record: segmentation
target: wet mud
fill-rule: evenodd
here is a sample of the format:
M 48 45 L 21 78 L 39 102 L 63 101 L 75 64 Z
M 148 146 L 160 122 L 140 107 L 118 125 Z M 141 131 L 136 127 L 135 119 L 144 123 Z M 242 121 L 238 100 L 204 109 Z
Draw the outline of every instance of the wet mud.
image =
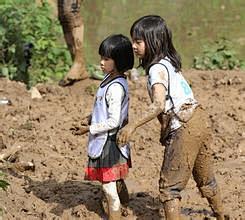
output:
M 31 99 L 31 94 L 26 89 L 24 84 L 10 81 L 4 78 L 0 78 L 0 98 L 5 97 L 11 100 L 12 105 L 0 105 L 0 153 L 11 148 L 20 148 L 9 163 L 32 162 L 36 168 L 19 171 L 7 166 L 3 169 L 7 176 L 10 186 L 7 191 L 0 191 L 0 207 L 2 211 L 3 219 L 23 219 L 27 220 L 44 219 L 75 219 L 94 220 L 101 219 L 103 215 L 101 199 L 102 193 L 99 183 L 83 181 L 84 171 L 87 161 L 86 147 L 88 135 L 80 136 L 73 135 L 70 129 L 79 124 L 82 118 L 90 113 L 93 103 L 93 94 L 100 81 L 88 79 L 76 83 L 72 86 L 63 88 L 57 85 L 41 84 L 36 86 L 42 97 L 41 99 Z M 211 155 L 214 162 L 214 172 L 222 194 L 224 207 L 231 215 L 232 219 L 244 219 L 245 213 L 245 151 L 245 72 L 239 71 L 203 71 L 185 70 L 184 74 L 192 86 L 195 95 L 205 109 L 211 122 L 211 127 L 213 140 L 211 144 L 212 151 Z M 121 219 L 157 220 L 160 202 L 158 196 L 158 181 L 165 148 L 159 143 L 160 128 L 159 123 L 156 119 L 138 129 L 132 142 L 132 167 L 126 180 L 130 196 L 128 210 Z M 186 188 L 182 193 L 181 212 L 184 219 L 215 219 L 207 202 L 201 195 L 191 177 Z M 130 82 L 130 120 L 144 111 L 150 102 L 146 89 L 145 77 L 140 77 L 137 82 Z

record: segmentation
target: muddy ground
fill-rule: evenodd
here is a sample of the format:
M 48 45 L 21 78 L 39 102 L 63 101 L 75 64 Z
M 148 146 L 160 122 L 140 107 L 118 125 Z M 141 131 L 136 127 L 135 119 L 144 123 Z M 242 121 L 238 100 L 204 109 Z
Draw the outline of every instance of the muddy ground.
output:
M 20 151 L 4 169 L 10 186 L 6 192 L 0 190 L 0 206 L 2 210 L 3 219 L 19 219 L 23 220 L 48 219 L 75 219 L 94 220 L 102 218 L 101 199 L 102 195 L 100 185 L 95 182 L 88 182 L 83 180 L 87 160 L 86 151 L 87 136 L 74 136 L 69 129 L 75 124 L 78 124 L 82 117 L 90 113 L 93 103 L 93 95 L 96 87 L 100 82 L 89 78 L 70 87 L 62 88 L 56 85 L 43 84 L 36 86 L 43 97 L 39 99 L 32 99 L 24 84 L 10 81 L 4 78 L 0 78 L 0 98 L 5 97 L 11 99 L 13 106 L 0 105 L 0 135 L 4 141 L 0 145 L 0 151 L 4 152 L 7 149 L 20 147 Z M 225 209 L 230 213 L 233 219 L 245 219 L 245 128 L 245 72 L 237 71 L 214 71 L 210 72 L 186 70 L 185 75 L 191 84 L 197 98 L 207 110 L 212 123 L 213 135 L 214 139 L 212 145 L 215 171 L 218 182 L 222 190 Z M 158 178 L 163 156 L 163 147 L 158 143 L 159 137 L 159 127 L 156 119 L 137 130 L 132 146 L 132 158 L 133 166 L 126 181 L 128 185 L 130 196 L 128 215 L 122 219 L 156 220 L 159 206 L 158 195 Z M 211 210 L 208 206 L 207 201 L 201 197 L 191 178 L 186 189 L 182 194 L 182 214 L 184 219 L 213 219 Z M 141 77 L 136 83 L 130 82 L 130 116 L 131 120 L 143 111 L 150 102 L 145 87 L 145 77 Z M 10 167 L 19 161 L 32 161 L 35 165 L 35 170 L 27 170 L 21 173 Z

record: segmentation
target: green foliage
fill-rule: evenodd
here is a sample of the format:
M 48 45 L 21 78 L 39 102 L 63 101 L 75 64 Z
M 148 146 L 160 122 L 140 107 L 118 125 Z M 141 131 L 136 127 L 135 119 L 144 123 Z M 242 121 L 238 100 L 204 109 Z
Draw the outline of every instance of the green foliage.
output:
M 39 6 L 35 1 L 23 0 L 5 0 L 4 3 L 0 2 L 0 75 L 5 76 L 11 79 L 18 80 L 25 82 L 29 87 L 39 82 L 43 82 L 57 80 L 63 77 L 68 70 L 71 63 L 70 55 L 64 42 L 59 42 L 59 38 L 63 37 L 62 29 L 57 19 L 51 17 L 52 13 L 49 4 L 45 1 Z
M 105 75 L 104 74 L 103 72 L 98 65 L 90 64 L 86 66 L 86 68 L 91 78 L 101 80 L 103 80 Z
M 5 176 L 0 170 L 0 188 L 4 190 L 5 192 L 7 188 L 10 184 L 5 180 Z
M 204 45 L 203 50 L 203 54 L 200 56 L 196 56 L 194 57 L 193 66 L 195 69 L 204 70 L 208 70 L 221 69 L 225 70 L 240 69 L 244 69 L 245 65 L 244 61 L 240 60 L 235 56 L 236 54 L 234 50 L 232 49 L 232 45 L 230 41 L 224 38 L 215 41 L 214 44 L 206 45 Z

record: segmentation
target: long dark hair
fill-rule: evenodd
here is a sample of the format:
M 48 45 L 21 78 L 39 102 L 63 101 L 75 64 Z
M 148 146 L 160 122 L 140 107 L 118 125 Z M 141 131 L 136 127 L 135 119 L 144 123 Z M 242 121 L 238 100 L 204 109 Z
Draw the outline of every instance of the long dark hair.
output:
M 140 18 L 134 22 L 130 30 L 130 34 L 133 40 L 143 40 L 145 43 L 145 55 L 143 59 L 140 59 L 140 64 L 147 72 L 151 64 L 159 62 L 162 58 L 168 57 L 171 63 L 174 67 L 176 72 L 181 71 L 181 58 L 174 47 L 172 40 L 172 35 L 171 31 L 168 27 L 164 19 L 159 16 L 155 15 L 149 15 Z

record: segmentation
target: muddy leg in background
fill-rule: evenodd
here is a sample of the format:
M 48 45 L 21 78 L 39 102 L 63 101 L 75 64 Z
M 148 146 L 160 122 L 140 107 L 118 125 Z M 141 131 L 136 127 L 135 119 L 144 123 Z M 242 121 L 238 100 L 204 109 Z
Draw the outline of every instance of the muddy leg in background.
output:
M 73 64 L 66 76 L 59 83 L 60 86 L 65 86 L 73 84 L 74 82 L 88 78 L 88 74 L 85 67 L 85 63 L 83 55 L 83 47 L 82 49 L 83 37 L 84 27 L 80 11 L 81 4 L 81 0 L 58 0 L 58 15 L 60 23 L 61 23 L 65 39 L 73 61 Z

